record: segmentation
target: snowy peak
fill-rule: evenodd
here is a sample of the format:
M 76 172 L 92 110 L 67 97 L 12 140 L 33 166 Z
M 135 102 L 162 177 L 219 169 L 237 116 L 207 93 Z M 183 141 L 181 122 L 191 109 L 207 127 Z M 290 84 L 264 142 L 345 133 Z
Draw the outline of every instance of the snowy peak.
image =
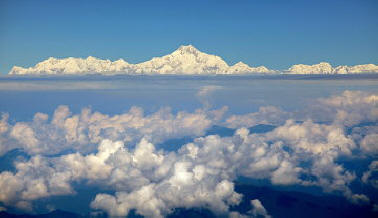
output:
M 325 62 L 320 62 L 319 64 L 311 65 L 298 64 L 293 66 L 289 68 L 287 72 L 291 74 L 331 74 L 333 70 L 332 66 L 329 63 Z
M 229 68 L 228 70 L 229 74 L 237 74 L 252 73 L 250 72 L 257 73 L 278 73 L 278 71 L 273 70 L 269 70 L 269 69 L 263 66 L 255 67 L 251 67 L 246 64 L 242 62 L 239 62 Z
M 181 46 L 176 50 L 170 54 L 160 57 L 156 57 L 149 61 L 142 63 L 136 65 L 136 71 L 139 73 L 170 74 L 224 74 L 229 67 L 219 56 L 212 55 L 201 52 L 192 45 L 185 46 Z
M 199 53 L 203 53 L 201 52 L 196 48 L 192 45 L 183 45 L 181 46 L 171 54 L 179 54 L 183 55 L 188 54 L 192 54 L 197 55 Z
M 334 73 L 339 74 L 349 74 L 366 73 L 371 73 L 378 72 L 378 65 L 370 64 L 364 64 L 364 65 L 346 66 L 339 66 L 335 68 L 334 69 Z
M 238 68 L 248 68 L 249 66 L 248 65 L 244 63 L 239 61 L 240 62 L 238 62 L 231 67 Z

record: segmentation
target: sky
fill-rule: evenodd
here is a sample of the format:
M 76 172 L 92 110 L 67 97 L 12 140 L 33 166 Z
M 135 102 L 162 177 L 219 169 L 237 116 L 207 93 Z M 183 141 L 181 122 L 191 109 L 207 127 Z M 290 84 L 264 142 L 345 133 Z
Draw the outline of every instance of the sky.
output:
M 334 65 L 351 65 L 371 63 L 377 64 L 378 50 L 378 2 L 374 0 L 336 0 L 332 1 L 324 0 L 311 1 L 307 0 L 293 0 L 281 1 L 265 0 L 211 1 L 207 0 L 179 1 L 82 1 L 20 0 L 16 1 L 2 0 L 0 4 L 0 73 L 7 74 L 13 65 L 29 67 L 49 57 L 83 57 L 92 56 L 113 60 L 122 58 L 131 63 L 136 63 L 148 60 L 152 57 L 168 54 L 184 44 L 191 44 L 204 52 L 221 56 L 227 63 L 233 64 L 241 60 L 251 66 L 262 65 L 275 69 L 286 69 L 295 63 L 312 64 L 327 61 Z

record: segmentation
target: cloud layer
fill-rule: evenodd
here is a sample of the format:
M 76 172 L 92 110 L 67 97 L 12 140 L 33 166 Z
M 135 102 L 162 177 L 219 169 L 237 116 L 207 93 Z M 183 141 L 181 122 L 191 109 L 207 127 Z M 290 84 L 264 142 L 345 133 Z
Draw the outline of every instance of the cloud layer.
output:
M 234 183 L 240 176 L 253 179 L 263 179 L 280 186 L 293 185 L 321 187 L 326 192 L 341 193 L 352 202 L 366 205 L 372 200 L 365 194 L 353 191 L 350 183 L 361 181 L 364 185 L 377 188 L 377 181 L 374 175 L 377 171 L 377 161 L 372 161 L 368 167 L 361 172 L 357 172 L 343 165 L 340 160 L 369 159 L 376 157 L 378 151 L 377 104 L 377 95 L 364 92 L 345 91 L 340 95 L 314 100 L 316 107 L 324 108 L 316 113 L 289 113 L 273 107 L 265 107 L 254 113 L 224 117 L 225 108 L 217 110 L 199 109 L 192 113 L 184 112 L 173 113 L 168 109 L 162 109 L 146 117 L 141 108 L 133 107 L 127 113 L 111 116 L 85 109 L 79 114 L 72 114 L 67 106 L 58 107 L 51 118 L 42 113 L 36 113 L 33 121 L 10 124 L 8 115 L 3 114 L 0 124 L 0 153 L 4 154 L 12 149 L 19 148 L 30 155 L 30 159 L 15 160 L 15 171 L 1 171 L 0 176 L 0 201 L 7 207 L 14 207 L 28 211 L 33 211 L 33 200 L 61 195 L 75 195 L 75 184 L 83 184 L 97 187 L 104 191 L 98 194 L 90 205 L 93 210 L 104 211 L 113 216 L 125 216 L 132 210 L 141 215 L 149 217 L 160 217 L 168 215 L 176 208 L 207 208 L 217 215 L 271 217 L 258 199 L 251 200 L 251 210 L 246 214 L 240 214 L 230 209 L 241 202 L 242 195 L 234 191 Z M 193 141 L 182 145 L 178 150 L 170 151 L 159 149 L 157 145 L 166 140 L 188 136 L 195 137 Z M 224 125 L 237 129 L 232 136 L 204 135 L 212 125 Z M 257 134 L 249 131 L 248 127 L 261 123 L 277 125 L 273 130 Z M 203 98 L 218 88 L 205 86 L 197 95 Z M 110 190 L 115 194 L 110 194 L 104 190 Z

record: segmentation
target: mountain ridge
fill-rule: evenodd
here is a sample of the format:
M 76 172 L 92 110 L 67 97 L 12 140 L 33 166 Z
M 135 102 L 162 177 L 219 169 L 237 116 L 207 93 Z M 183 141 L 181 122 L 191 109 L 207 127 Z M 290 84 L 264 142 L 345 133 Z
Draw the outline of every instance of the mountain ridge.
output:
M 192 45 L 183 45 L 171 53 L 160 57 L 154 57 L 150 60 L 135 64 L 129 63 L 123 59 L 112 61 L 108 59 L 103 60 L 92 56 L 85 58 L 77 58 L 71 57 L 59 59 L 52 57 L 38 63 L 32 67 L 26 68 L 14 66 L 8 74 L 11 75 L 77 75 L 98 74 L 109 75 L 122 74 L 137 75 L 141 74 L 160 75 L 166 74 L 179 75 L 208 75 L 221 74 L 225 75 L 246 74 L 340 74 L 373 73 L 378 73 L 378 66 L 373 64 L 369 64 L 350 66 L 341 66 L 333 67 L 327 62 L 311 65 L 299 64 L 291 66 L 289 69 L 281 71 L 270 69 L 264 66 L 252 67 L 242 62 L 238 62 L 230 66 L 219 56 L 202 52 Z

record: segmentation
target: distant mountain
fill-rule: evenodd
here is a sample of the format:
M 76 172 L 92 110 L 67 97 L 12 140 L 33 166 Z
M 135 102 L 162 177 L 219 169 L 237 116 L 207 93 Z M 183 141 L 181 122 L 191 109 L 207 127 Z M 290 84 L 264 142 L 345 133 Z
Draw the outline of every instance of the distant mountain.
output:
M 204 53 L 200 51 L 192 45 L 181 46 L 176 50 L 170 54 L 160 57 L 155 57 L 148 61 L 136 64 L 131 64 L 122 59 L 116 61 L 104 60 L 89 56 L 87 59 L 70 57 L 61 59 L 51 57 L 39 63 L 32 67 L 26 68 L 14 66 L 9 73 L 11 75 L 76 75 L 99 74 L 105 75 L 124 74 L 149 74 L 153 75 L 157 74 L 194 75 L 233 74 L 275 74 L 279 73 L 290 74 L 345 74 L 368 73 L 378 73 L 378 65 L 370 64 L 351 66 L 344 66 L 332 67 L 329 63 L 323 62 L 313 65 L 306 65 L 302 64 L 294 65 L 287 70 L 281 71 L 269 69 L 265 66 L 253 67 L 249 66 L 245 63 L 239 62 L 234 65 L 230 66 L 219 56 Z
M 293 74 L 350 74 L 371 73 L 378 73 L 378 65 L 370 64 L 361 65 L 349 66 L 342 66 L 332 67 L 329 63 L 325 62 L 321 62 L 321 63 L 313 65 L 308 65 L 300 64 L 294 65 L 291 67 L 286 71 L 284 71 L 284 73 Z
M 133 71 L 132 65 L 128 63 L 121 59 L 113 62 L 109 60 L 103 60 L 90 56 L 85 59 L 79 58 L 75 58 L 71 57 L 67 58 L 59 59 L 51 57 L 37 64 L 33 67 L 25 68 L 14 66 L 8 74 L 15 75 L 35 75 L 46 74 L 57 75 L 90 74 L 100 74 L 123 73 L 128 73 Z

